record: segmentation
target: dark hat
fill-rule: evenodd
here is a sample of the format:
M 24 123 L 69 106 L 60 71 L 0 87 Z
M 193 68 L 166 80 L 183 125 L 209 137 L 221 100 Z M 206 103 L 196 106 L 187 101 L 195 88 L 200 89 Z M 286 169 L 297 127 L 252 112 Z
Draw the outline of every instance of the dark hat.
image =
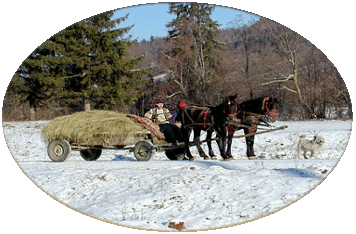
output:
M 163 102 L 160 98 L 159 101 L 158 99 L 156 103 L 163 103 Z

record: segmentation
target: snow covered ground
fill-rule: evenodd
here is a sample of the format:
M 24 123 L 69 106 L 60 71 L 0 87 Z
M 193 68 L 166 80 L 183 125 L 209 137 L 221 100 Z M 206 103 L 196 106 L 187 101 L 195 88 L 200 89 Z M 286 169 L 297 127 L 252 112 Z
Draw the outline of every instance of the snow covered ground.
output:
M 246 146 L 244 139 L 234 139 L 232 152 L 236 160 L 225 162 L 219 157 L 217 161 L 197 159 L 193 161 L 169 161 L 162 152 L 158 152 L 153 160 L 146 162 L 137 162 L 131 152 L 120 150 L 105 150 L 98 161 L 92 162 L 83 161 L 78 152 L 73 152 L 67 161 L 62 163 L 52 163 L 46 154 L 46 145 L 40 133 L 47 121 L 40 122 L 3 123 L 5 138 L 12 154 L 19 165 L 31 180 L 53 197 L 76 210 L 96 218 L 121 225 L 137 228 L 159 230 L 172 230 L 167 226 L 171 222 L 184 222 L 185 230 L 210 229 L 233 225 L 255 219 L 280 209 L 295 201 L 307 193 L 322 181 L 334 167 L 345 150 L 351 131 L 351 121 L 323 121 L 277 122 L 275 126 L 289 125 L 287 129 L 255 136 L 255 152 L 260 160 L 250 161 L 245 158 Z M 311 137 L 317 133 L 325 138 L 325 142 L 319 154 L 320 160 L 313 159 L 307 160 L 295 159 L 298 138 L 301 133 Z M 192 146 L 192 154 L 197 156 L 197 150 Z M 214 148 L 218 156 L 218 151 L 215 143 Z M 238 131 L 235 135 L 240 135 L 243 131 Z

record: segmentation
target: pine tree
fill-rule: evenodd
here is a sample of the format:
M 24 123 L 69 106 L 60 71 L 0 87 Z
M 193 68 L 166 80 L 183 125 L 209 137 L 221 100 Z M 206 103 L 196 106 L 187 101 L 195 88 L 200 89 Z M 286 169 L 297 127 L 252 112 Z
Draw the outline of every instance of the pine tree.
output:
M 116 28 L 119 23 L 127 19 L 128 15 L 114 20 L 110 20 L 114 12 L 110 11 L 87 19 L 71 26 L 55 37 L 67 48 L 72 48 L 64 55 L 67 76 L 64 81 L 63 100 L 67 103 L 78 104 L 81 100 L 85 104 L 94 103 L 97 108 L 104 109 L 117 108 L 124 109 L 139 97 L 138 93 L 128 93 L 143 82 L 140 78 L 143 74 L 147 73 L 149 69 L 134 70 L 135 66 L 143 60 L 144 56 L 140 56 L 132 59 L 125 58 L 129 53 L 128 48 L 134 44 L 130 37 L 124 39 L 124 34 L 130 30 L 132 26 L 124 28 Z
M 133 69 L 144 59 L 144 55 L 131 59 L 126 58 L 129 53 L 128 48 L 134 43 L 130 36 L 124 39 L 124 34 L 133 27 L 117 28 L 118 24 L 127 19 L 128 15 L 112 20 L 113 11 L 109 11 L 84 20 L 70 26 L 56 34 L 43 43 L 25 60 L 16 73 L 12 88 L 23 94 L 23 101 L 29 103 L 32 115 L 31 119 L 34 119 L 35 110 L 54 100 L 68 106 L 77 107 L 82 104 L 95 104 L 97 109 L 110 109 L 114 108 L 123 110 L 140 96 L 134 92 L 135 87 L 145 82 L 141 77 L 149 71 L 149 69 Z
M 166 25 L 170 29 L 168 38 L 174 41 L 174 47 L 168 52 L 166 57 L 171 60 L 173 70 L 172 79 L 181 89 L 187 98 L 192 99 L 197 99 L 202 102 L 205 101 L 204 97 L 209 90 L 211 81 L 217 76 L 215 70 L 221 60 L 219 52 L 223 47 L 223 43 L 217 42 L 218 28 L 219 24 L 211 19 L 211 14 L 215 7 L 207 4 L 191 3 L 171 3 L 169 9 L 169 13 L 177 15 L 176 19 Z
M 20 103 L 28 103 L 30 107 L 30 120 L 35 120 L 35 115 L 36 109 L 45 106 L 48 102 L 53 96 L 53 94 L 59 91 L 61 86 L 61 82 L 55 78 L 53 70 L 53 64 L 45 62 L 51 57 L 46 50 L 41 46 L 34 50 L 18 69 L 12 79 L 8 88 L 7 93 L 8 97 L 11 98 L 11 96 L 17 95 L 20 99 Z

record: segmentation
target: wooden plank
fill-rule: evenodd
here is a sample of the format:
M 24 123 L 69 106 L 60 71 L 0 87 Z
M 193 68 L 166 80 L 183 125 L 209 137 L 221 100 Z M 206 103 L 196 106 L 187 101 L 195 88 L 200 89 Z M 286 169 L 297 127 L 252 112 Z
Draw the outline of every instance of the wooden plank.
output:
M 276 128 L 271 129 L 263 131 L 252 133 L 247 134 L 238 136 L 233 136 L 233 138 L 239 138 L 246 137 L 250 136 L 257 135 L 265 133 L 279 130 L 282 130 L 289 127 L 287 125 L 283 125 L 283 126 Z
M 89 146 L 118 146 L 135 144 L 139 141 L 141 140 L 145 140 L 148 138 L 147 134 L 138 132 L 138 133 L 131 135 L 133 134 L 127 135 L 129 134 L 114 134 L 110 135 L 102 134 L 94 134 L 88 141 L 84 142 L 75 142 L 71 143 L 74 145 Z
M 283 125 L 283 126 L 267 130 L 253 133 L 245 134 L 246 135 L 233 136 L 233 138 L 239 138 L 251 136 L 256 135 L 263 134 L 269 132 L 280 130 L 282 130 L 286 128 L 288 128 L 288 126 L 287 125 Z M 219 138 L 215 137 L 217 138 L 212 138 L 211 141 L 218 140 Z M 203 141 L 200 142 L 202 143 L 207 142 L 207 140 L 203 140 Z

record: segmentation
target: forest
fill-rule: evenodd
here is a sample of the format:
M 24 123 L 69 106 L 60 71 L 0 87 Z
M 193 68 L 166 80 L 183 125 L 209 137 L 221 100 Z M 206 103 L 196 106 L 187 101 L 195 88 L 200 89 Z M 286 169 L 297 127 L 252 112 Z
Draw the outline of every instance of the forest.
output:
M 327 119 L 352 119 L 351 100 L 344 81 L 333 64 L 322 51 L 297 33 L 273 21 L 262 17 L 257 22 L 244 22 L 243 18 L 238 16 L 224 29 L 219 29 L 219 24 L 211 19 L 211 14 L 214 9 L 213 5 L 193 3 L 170 3 L 168 11 L 176 17 L 166 24 L 169 33 L 167 37 L 151 37 L 149 41 L 145 40 L 137 41 L 127 35 L 133 26 L 120 28 L 120 22 L 125 21 L 130 15 L 113 20 L 114 11 L 106 12 L 81 21 L 66 28 L 45 41 L 30 54 L 18 68 L 9 85 L 3 103 L 3 121 L 51 120 L 55 117 L 92 109 L 110 110 L 142 116 L 149 109 L 154 107 L 156 100 L 162 99 L 169 110 L 175 111 L 179 102 L 184 101 L 189 104 L 212 105 L 220 104 L 224 96 L 237 93 L 239 102 L 264 96 L 278 97 L 281 105 L 280 120 Z

